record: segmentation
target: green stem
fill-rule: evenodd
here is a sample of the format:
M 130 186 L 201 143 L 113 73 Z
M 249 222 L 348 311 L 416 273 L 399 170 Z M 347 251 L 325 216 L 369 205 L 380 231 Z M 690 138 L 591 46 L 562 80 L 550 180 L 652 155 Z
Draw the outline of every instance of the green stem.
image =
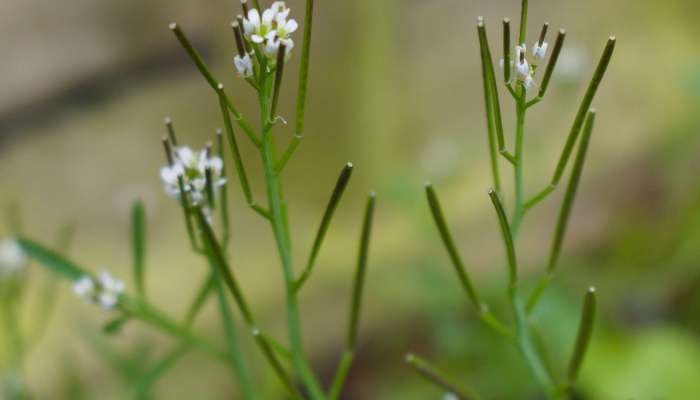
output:
M 516 99 L 516 132 L 515 155 L 516 160 L 514 177 L 515 181 L 515 202 L 512 223 L 512 235 L 516 237 L 524 214 L 525 209 L 524 186 L 524 130 L 526 111 L 526 106 L 525 102 L 526 96 L 526 92 L 521 84 L 518 90 L 518 95 Z
M 530 335 L 526 313 L 525 309 L 522 302 L 518 296 L 516 287 L 512 287 L 509 291 L 509 296 L 515 319 L 516 325 L 516 344 L 524 358 L 535 379 L 548 396 L 553 396 L 556 390 L 556 387 L 546 367 L 537 351 Z
M 292 354 L 292 360 L 296 369 L 313 399 L 324 399 L 324 395 L 309 366 L 304 354 L 301 332 L 298 302 L 295 291 L 295 281 L 291 256 L 283 211 L 283 200 L 281 195 L 280 184 L 275 169 L 275 163 L 273 153 L 273 142 L 272 131 L 263 132 L 262 155 L 270 213 L 270 221 L 282 266 L 285 280 L 286 288 L 288 331 Z M 266 104 L 267 100 L 263 98 L 261 103 Z
M 528 6 L 528 0 L 522 0 L 521 7 L 521 14 L 520 25 L 519 40 L 518 45 L 525 43 L 526 37 L 527 24 Z

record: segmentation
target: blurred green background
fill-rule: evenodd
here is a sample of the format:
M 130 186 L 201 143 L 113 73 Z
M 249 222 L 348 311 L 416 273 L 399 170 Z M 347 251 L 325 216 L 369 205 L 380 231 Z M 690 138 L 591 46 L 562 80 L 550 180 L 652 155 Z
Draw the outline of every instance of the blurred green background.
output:
M 504 257 L 497 224 L 486 195 L 490 180 L 475 22 L 478 15 L 485 16 L 494 52 L 500 54 L 500 18 L 518 19 L 519 1 L 317 0 L 316 4 L 306 138 L 285 173 L 297 267 L 304 261 L 327 199 L 343 163 L 352 161 L 357 169 L 322 250 L 317 269 L 301 297 L 306 342 L 321 378 L 330 380 L 342 347 L 364 195 L 373 188 L 379 194 L 358 357 L 349 375 L 346 399 L 439 399 L 442 394 L 403 364 L 404 353 L 416 351 L 490 399 L 535 398 L 536 388 L 516 350 L 483 327 L 465 299 L 430 218 L 421 185 L 428 179 L 435 184 L 469 270 L 497 312 L 507 317 Z M 564 366 L 573 344 L 583 293 L 590 284 L 598 287 L 601 305 L 592 345 L 581 376 L 580 397 L 590 399 L 694 399 L 700 391 L 700 245 L 700 134 L 700 69 L 698 5 L 696 0 L 533 1 L 530 6 L 530 45 L 544 20 L 568 30 L 566 48 L 546 100 L 529 114 L 526 145 L 528 194 L 543 188 L 549 178 L 588 79 L 609 34 L 618 36 L 618 49 L 596 101 L 598 117 L 557 280 L 537 313 L 556 365 Z M 207 268 L 189 250 L 179 208 L 163 193 L 157 170 L 164 163 L 160 141 L 163 117 L 172 116 L 182 141 L 201 148 L 221 125 L 217 101 L 166 27 L 175 20 L 187 31 L 248 116 L 255 112 L 253 93 L 235 76 L 231 61 L 235 49 L 228 23 L 239 11 L 236 1 L 94 0 L 4 0 L 0 16 L 0 202 L 22 219 L 24 234 L 52 244 L 61 225 L 76 224 L 72 257 L 95 270 L 103 265 L 130 283 L 129 208 L 132 200 L 141 196 L 148 211 L 148 289 L 156 303 L 176 316 L 183 313 Z M 125 399 L 138 370 L 177 344 L 134 322 L 115 337 L 101 337 L 101 325 L 109 316 L 74 297 L 65 283 L 45 335 L 26 362 L 27 383 L 37 399 Z M 284 338 L 283 283 L 269 228 L 247 208 L 238 189 L 231 194 L 234 225 L 231 251 L 241 282 L 264 326 Z M 226 369 L 193 350 L 157 385 L 157 399 L 235 398 L 235 383 Z M 529 286 L 543 270 L 561 198 L 561 189 L 525 219 L 518 248 Z M 243 151 L 258 199 L 264 197 L 259 166 L 251 147 Z M 213 302 L 195 330 L 204 333 L 220 331 Z M 283 86 L 282 114 L 292 117 L 295 79 Z M 264 384 L 274 393 L 277 382 L 251 350 Z M 502 94 L 508 139 L 512 141 L 511 101 Z M 288 1 L 296 20 L 303 20 L 302 0 Z M 31 275 L 45 274 L 32 264 Z M 297 56 L 288 70 L 297 72 Z

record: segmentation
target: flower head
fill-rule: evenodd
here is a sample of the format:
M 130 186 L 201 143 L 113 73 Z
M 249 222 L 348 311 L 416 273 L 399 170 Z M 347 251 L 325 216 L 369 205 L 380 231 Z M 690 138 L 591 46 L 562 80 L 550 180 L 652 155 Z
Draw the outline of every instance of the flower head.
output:
M 23 250 L 16 240 L 11 238 L 7 238 L 3 239 L 0 239 L 0 277 L 11 275 L 19 271 L 26 266 L 27 260 Z
M 125 291 L 125 286 L 123 282 L 116 279 L 106 270 L 102 270 L 96 277 L 86 275 L 77 280 L 73 286 L 74 293 L 85 300 L 86 302 L 98 304 L 106 310 L 113 310 L 118 304 L 120 299 L 120 295 Z
M 223 162 L 218 156 L 210 156 L 207 149 L 196 152 L 186 146 L 176 147 L 173 153 L 173 164 L 161 168 L 161 178 L 165 184 L 165 189 L 166 193 L 173 197 L 178 197 L 181 195 L 180 190 L 180 179 L 181 177 L 184 191 L 190 195 L 190 199 L 196 204 L 200 203 L 204 200 L 206 191 L 206 172 L 208 168 L 211 172 L 213 190 L 215 190 L 224 185 L 226 181 L 222 176 Z
M 520 45 L 515 47 L 515 57 L 513 64 L 517 81 L 521 82 L 526 91 L 528 90 L 536 85 L 533 78 L 534 70 L 526 59 L 527 51 L 525 43 Z
M 234 65 L 240 77 L 247 78 L 253 76 L 253 63 L 251 58 L 249 54 L 246 54 L 242 57 L 238 54 L 234 58 Z
M 275 1 L 269 8 L 263 11 L 262 15 L 255 9 L 251 9 L 243 20 L 243 32 L 245 39 L 262 47 L 260 49 L 268 60 L 270 67 L 274 67 L 276 62 L 280 44 L 284 44 L 285 48 L 285 56 L 288 58 L 294 46 L 291 36 L 298 28 L 298 23 L 293 19 L 289 19 L 290 10 L 284 1 Z M 236 67 L 239 72 L 246 71 L 242 63 L 240 68 L 237 62 Z M 244 56 L 240 61 L 244 61 Z M 250 70 L 252 71 L 252 61 Z

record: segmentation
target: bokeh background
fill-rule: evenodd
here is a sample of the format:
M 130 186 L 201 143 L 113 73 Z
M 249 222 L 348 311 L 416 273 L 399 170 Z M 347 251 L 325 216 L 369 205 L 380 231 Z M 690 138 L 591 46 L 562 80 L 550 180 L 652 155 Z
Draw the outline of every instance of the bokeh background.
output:
M 356 165 L 355 174 L 327 238 L 316 271 L 301 295 L 305 338 L 317 372 L 329 381 L 341 351 L 364 196 L 373 188 L 379 194 L 358 357 L 349 375 L 346 399 L 439 399 L 442 393 L 415 375 L 403 362 L 405 352 L 416 351 L 450 373 L 453 378 L 493 399 L 534 398 L 535 387 L 516 350 L 483 327 L 465 299 L 431 220 L 421 185 L 428 179 L 435 184 L 469 270 L 495 310 L 506 318 L 503 249 L 486 191 L 490 180 L 475 19 L 484 14 L 495 54 L 500 51 L 500 19 L 506 15 L 517 21 L 519 1 L 317 0 L 306 137 L 284 176 L 290 208 L 296 264 L 303 263 L 338 172 L 348 160 Z M 580 382 L 581 399 L 693 399 L 700 391 L 700 186 L 700 71 L 698 6 L 697 0 L 655 1 L 651 0 L 531 1 L 529 45 L 545 20 L 568 31 L 566 49 L 546 100 L 528 115 L 526 179 L 529 194 L 541 189 L 548 180 L 593 67 L 609 35 L 618 36 L 616 54 L 595 103 L 599 113 L 558 276 L 537 314 L 554 361 L 562 369 L 572 349 L 583 293 L 590 284 L 598 287 L 601 312 Z M 164 163 L 159 138 L 164 134 L 163 117 L 172 116 L 182 141 L 202 147 L 221 123 L 216 99 L 166 27 L 176 20 L 191 37 L 248 116 L 256 110 L 251 91 L 235 77 L 231 61 L 235 49 L 228 24 L 238 11 L 236 1 L 96 0 L 4 0 L 0 8 L 0 203 L 7 209 L 0 232 L 7 233 L 12 221 L 22 220 L 23 234 L 51 244 L 64 225 L 76 227 L 70 256 L 94 270 L 104 265 L 130 283 L 129 210 L 132 199 L 143 198 L 148 212 L 148 291 L 158 304 L 173 315 L 182 315 L 207 267 L 189 249 L 178 206 L 163 193 L 157 170 Z M 27 384 L 37 399 L 123 399 L 142 370 L 177 343 L 136 323 L 128 323 L 119 335 L 104 337 L 100 329 L 110 316 L 78 300 L 63 283 L 54 313 L 25 366 Z M 238 189 L 231 197 L 234 222 L 231 250 L 241 282 L 264 326 L 284 338 L 283 285 L 269 227 L 246 208 Z M 156 399 L 236 398 L 236 385 L 225 368 L 193 350 L 157 384 Z M 561 197 L 561 189 L 526 218 L 518 245 L 529 286 L 544 266 Z M 277 383 L 255 351 L 250 352 L 270 398 L 278 398 Z M 264 196 L 258 160 L 247 146 L 244 153 L 257 198 Z M 195 328 L 220 340 L 214 302 Z M 283 89 L 281 113 L 292 116 L 295 81 L 290 78 Z M 511 102 L 502 94 L 508 139 L 512 140 Z M 291 0 L 292 16 L 303 20 L 303 2 Z M 40 282 L 46 274 L 33 264 L 31 274 Z M 28 295 L 27 321 L 37 296 Z

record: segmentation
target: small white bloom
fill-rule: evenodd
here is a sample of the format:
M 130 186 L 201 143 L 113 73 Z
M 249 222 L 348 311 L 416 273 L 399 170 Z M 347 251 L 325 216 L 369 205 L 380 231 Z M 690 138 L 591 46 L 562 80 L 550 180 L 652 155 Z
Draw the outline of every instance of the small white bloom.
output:
M 243 28 L 245 36 L 254 43 L 262 43 L 267 34 L 274 30 L 272 26 L 275 16 L 275 12 L 271 9 L 264 10 L 262 18 L 256 8 L 251 9 L 246 17 L 243 21 Z
M 92 278 L 86 275 L 75 281 L 73 286 L 73 290 L 76 295 L 82 298 L 87 302 L 91 302 L 94 296 L 95 290 L 95 284 Z
M 243 78 L 247 78 L 253 76 L 253 63 L 250 55 L 246 54 L 242 57 L 238 54 L 234 58 L 234 64 L 237 71 L 239 75 Z
M 533 56 L 536 60 L 541 61 L 545 58 L 548 47 L 548 43 L 543 41 L 541 45 L 537 41 L 534 45 L 532 50 Z
M 182 146 L 175 149 L 173 153 L 173 164 L 161 168 L 161 178 L 165 184 L 165 190 L 168 195 L 176 198 L 180 196 L 179 178 L 182 177 L 184 191 L 190 195 L 190 199 L 196 204 L 201 202 L 205 199 L 206 183 L 206 170 L 210 168 L 212 176 L 214 191 L 226 183 L 226 179 L 222 177 L 223 167 L 223 162 L 219 156 L 207 156 L 207 150 L 195 151 L 186 146 Z
M 276 20 L 281 19 L 283 20 L 287 18 L 290 12 L 290 9 L 285 5 L 287 4 L 283 1 L 274 1 L 270 7 L 274 14 L 274 17 Z
M 520 60 L 516 61 L 516 72 L 518 73 L 518 77 L 521 81 L 525 81 L 529 76 L 530 78 L 530 68 L 527 60 L 522 59 L 524 60 Z
M 448 392 L 443 395 L 442 400 L 459 400 L 459 397 L 454 394 L 455 393 Z
M 0 277 L 6 275 L 10 275 L 24 268 L 27 262 L 24 252 L 15 239 L 9 238 L 4 239 L 0 239 Z
M 86 275 L 77 280 L 73 285 L 73 289 L 76 294 L 87 302 L 99 304 L 104 310 L 112 310 L 118 305 L 120 295 L 125 291 L 125 286 L 123 282 L 114 278 L 108 271 L 102 270 L 96 278 L 91 277 Z

